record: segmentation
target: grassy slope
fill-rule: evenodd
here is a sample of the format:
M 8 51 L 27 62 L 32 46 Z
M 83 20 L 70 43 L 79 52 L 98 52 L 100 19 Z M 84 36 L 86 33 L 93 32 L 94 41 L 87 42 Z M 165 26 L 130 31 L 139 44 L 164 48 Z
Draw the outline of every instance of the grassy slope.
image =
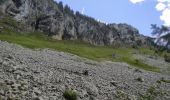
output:
M 7 41 L 12 43 L 16 43 L 21 45 L 32 49 L 39 48 L 49 48 L 54 49 L 60 51 L 67 52 L 78 55 L 79 56 L 95 60 L 99 61 L 104 60 L 109 60 L 114 61 L 125 62 L 136 67 L 144 69 L 150 71 L 158 72 L 160 71 L 159 69 L 152 66 L 150 66 L 138 60 L 134 59 L 132 54 L 133 52 L 137 52 L 143 54 L 153 54 L 153 51 L 146 49 L 142 48 L 138 49 L 126 48 L 115 48 L 103 46 L 94 46 L 86 43 L 71 41 L 59 41 L 50 39 L 44 36 L 40 33 L 36 32 L 24 34 L 20 33 L 17 33 L 11 29 L 7 28 L 5 28 L 1 31 L 0 36 L 0 40 Z M 6 19 L 5 21 L 0 21 L 0 26 L 3 26 L 4 24 L 5 23 L 11 21 L 10 19 Z M 12 26 L 13 24 L 16 28 L 18 23 L 13 21 L 12 21 Z M 119 56 L 115 58 L 112 58 L 112 55 L 115 54 Z M 11 23 L 7 23 L 7 24 L 11 24 Z

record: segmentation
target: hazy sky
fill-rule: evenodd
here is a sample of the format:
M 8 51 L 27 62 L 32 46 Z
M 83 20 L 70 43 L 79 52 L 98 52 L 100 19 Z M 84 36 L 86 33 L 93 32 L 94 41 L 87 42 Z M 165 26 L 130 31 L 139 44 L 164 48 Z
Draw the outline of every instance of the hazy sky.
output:
M 170 0 L 56 0 L 57 2 L 62 1 L 64 5 L 65 4 L 69 5 L 74 11 L 78 11 L 84 14 L 92 17 L 103 22 L 110 23 L 127 23 L 134 26 L 134 27 L 138 28 L 141 34 L 148 35 L 150 36 L 151 31 L 150 26 L 152 24 L 156 24 L 160 25 L 164 24 L 165 25 L 170 26 Z

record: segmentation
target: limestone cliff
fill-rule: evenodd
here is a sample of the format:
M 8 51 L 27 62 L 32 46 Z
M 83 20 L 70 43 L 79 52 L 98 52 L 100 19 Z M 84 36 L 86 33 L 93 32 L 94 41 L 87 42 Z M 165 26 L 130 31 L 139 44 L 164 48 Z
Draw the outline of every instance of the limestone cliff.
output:
M 58 3 L 52 0 L 0 0 L 0 8 L 1 12 L 8 15 L 21 22 L 26 24 L 28 29 L 33 30 L 37 30 L 45 33 L 46 35 L 51 37 L 55 39 L 61 40 L 65 39 L 70 40 L 80 40 L 91 43 L 91 44 L 100 45 L 123 45 L 121 44 L 128 45 L 142 45 L 144 46 L 149 44 L 148 37 L 147 37 L 140 35 L 137 29 L 129 25 L 125 24 L 111 24 L 107 25 L 103 23 L 99 22 L 92 18 L 81 14 L 78 12 L 74 13 L 68 6 L 63 7 L 62 3 Z

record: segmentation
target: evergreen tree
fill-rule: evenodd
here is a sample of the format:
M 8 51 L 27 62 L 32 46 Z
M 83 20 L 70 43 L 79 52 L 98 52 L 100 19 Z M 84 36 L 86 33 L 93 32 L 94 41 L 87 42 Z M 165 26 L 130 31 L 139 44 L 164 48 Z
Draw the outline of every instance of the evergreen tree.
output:
M 164 26 L 163 25 L 160 27 L 155 24 L 153 24 L 152 23 L 151 28 L 153 31 L 152 30 L 152 35 L 156 35 L 158 39 L 157 42 L 161 42 L 159 41 L 162 40 L 162 39 L 166 41 L 167 42 L 166 45 L 167 48 L 170 44 L 170 27 Z
M 62 12 L 64 8 L 63 6 L 63 3 L 60 1 L 58 5 L 59 8 Z
M 64 8 L 64 12 L 71 15 L 74 15 L 74 11 L 70 9 L 70 8 L 67 4 Z

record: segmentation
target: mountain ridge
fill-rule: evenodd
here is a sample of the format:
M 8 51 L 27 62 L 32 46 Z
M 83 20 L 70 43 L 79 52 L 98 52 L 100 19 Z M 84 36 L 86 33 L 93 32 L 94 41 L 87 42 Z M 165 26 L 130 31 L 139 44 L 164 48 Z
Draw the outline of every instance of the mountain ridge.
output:
M 80 40 L 96 45 L 115 45 L 119 46 L 123 45 L 136 46 L 149 46 L 151 42 L 151 38 L 141 35 L 138 30 L 130 25 L 126 24 L 109 24 L 107 25 L 103 23 L 97 21 L 93 18 L 83 15 L 78 12 L 74 13 L 74 11 L 70 9 L 70 7 L 66 5 L 65 8 L 61 2 L 58 3 L 52 0 L 1 0 L 0 6 L 1 10 L 1 12 L 8 15 L 12 17 L 16 20 L 23 23 L 27 26 L 27 30 L 35 31 L 36 30 L 46 33 L 46 34 L 54 39 L 61 40 Z

